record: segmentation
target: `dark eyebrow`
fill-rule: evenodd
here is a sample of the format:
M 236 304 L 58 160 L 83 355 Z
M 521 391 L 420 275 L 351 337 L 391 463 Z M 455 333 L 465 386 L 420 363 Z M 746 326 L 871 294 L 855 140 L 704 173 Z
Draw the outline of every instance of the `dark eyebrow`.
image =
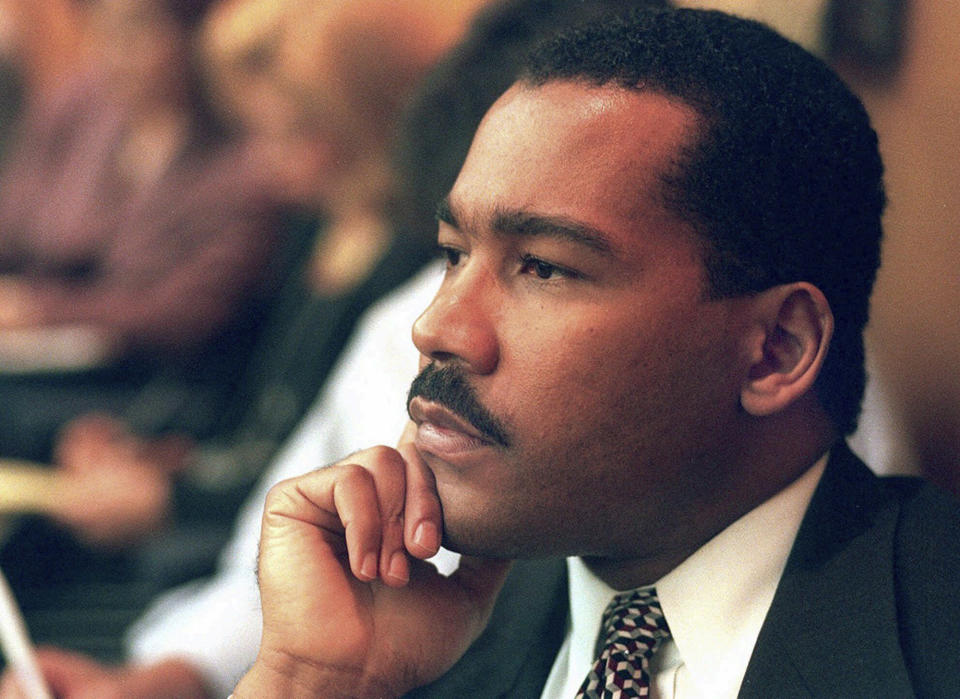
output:
M 497 211 L 494 217 L 493 229 L 500 234 L 527 237 L 548 237 L 573 242 L 605 255 L 613 255 L 614 251 L 607 235 L 600 230 L 574 220 L 563 217 L 535 214 L 522 211 Z
M 605 255 L 614 255 L 614 250 L 609 241 L 608 235 L 597 229 L 569 218 L 557 216 L 541 215 L 523 211 L 513 211 L 494 209 L 492 228 L 495 233 L 502 235 L 524 237 L 548 237 L 573 242 Z M 463 230 L 450 202 L 449 197 L 445 197 L 436 206 L 436 217 L 439 222 L 445 223 L 458 230 Z

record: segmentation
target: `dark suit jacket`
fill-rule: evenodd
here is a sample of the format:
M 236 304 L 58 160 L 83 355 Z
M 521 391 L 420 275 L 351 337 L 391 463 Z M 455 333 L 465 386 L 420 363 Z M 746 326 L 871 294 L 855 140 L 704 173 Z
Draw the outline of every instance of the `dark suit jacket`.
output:
M 746 673 L 740 695 L 746 697 L 960 697 L 960 504 L 914 478 L 877 478 L 842 444 L 836 446 L 804 519 Z M 411 693 L 415 697 L 538 697 L 563 638 L 568 604 L 564 561 L 551 560 L 517 563 L 502 593 L 488 628 L 453 669 L 435 683 Z

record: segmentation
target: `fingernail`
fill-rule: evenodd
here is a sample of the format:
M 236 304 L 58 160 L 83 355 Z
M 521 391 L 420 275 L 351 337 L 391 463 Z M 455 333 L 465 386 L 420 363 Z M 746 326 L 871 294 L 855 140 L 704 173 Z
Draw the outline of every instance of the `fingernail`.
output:
M 439 537 L 437 529 L 433 522 L 429 521 L 423 521 L 417 527 L 414 534 L 414 543 L 428 551 L 436 551 L 439 547 Z
M 361 568 L 361 575 L 366 578 L 371 580 L 377 578 L 378 560 L 376 553 L 370 552 L 364 557 Z
M 391 559 L 389 569 L 389 575 L 396 580 L 406 582 L 409 578 L 409 572 L 405 554 L 399 551 L 394 553 Z

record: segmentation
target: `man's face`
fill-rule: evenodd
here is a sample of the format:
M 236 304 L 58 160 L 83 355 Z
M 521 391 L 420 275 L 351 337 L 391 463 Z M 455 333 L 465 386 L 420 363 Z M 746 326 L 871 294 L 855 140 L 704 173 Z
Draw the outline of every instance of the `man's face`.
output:
M 436 477 L 448 546 L 470 553 L 512 557 L 565 554 L 625 557 L 666 555 L 685 538 L 685 526 L 718 505 L 735 478 L 729 467 L 740 388 L 749 367 L 741 339 L 748 324 L 740 300 L 706 301 L 705 273 L 697 237 L 659 203 L 659 178 L 697 131 L 693 109 L 658 94 L 556 81 L 541 87 L 514 86 L 496 103 L 482 124 L 441 217 L 439 240 L 448 257 L 447 275 L 433 303 L 415 324 L 414 339 L 429 372 L 415 384 L 410 409 L 418 428 L 416 445 Z

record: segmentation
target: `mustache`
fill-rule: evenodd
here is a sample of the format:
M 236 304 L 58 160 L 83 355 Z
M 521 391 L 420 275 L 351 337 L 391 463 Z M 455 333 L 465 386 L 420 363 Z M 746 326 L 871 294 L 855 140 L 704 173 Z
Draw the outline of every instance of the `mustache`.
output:
M 411 384 L 407 399 L 407 411 L 413 398 L 420 397 L 444 406 L 468 422 L 487 440 L 504 447 L 508 447 L 511 441 L 502 422 L 480 403 L 463 370 L 454 366 L 437 367 L 435 363 L 430 363 L 420 373 Z

